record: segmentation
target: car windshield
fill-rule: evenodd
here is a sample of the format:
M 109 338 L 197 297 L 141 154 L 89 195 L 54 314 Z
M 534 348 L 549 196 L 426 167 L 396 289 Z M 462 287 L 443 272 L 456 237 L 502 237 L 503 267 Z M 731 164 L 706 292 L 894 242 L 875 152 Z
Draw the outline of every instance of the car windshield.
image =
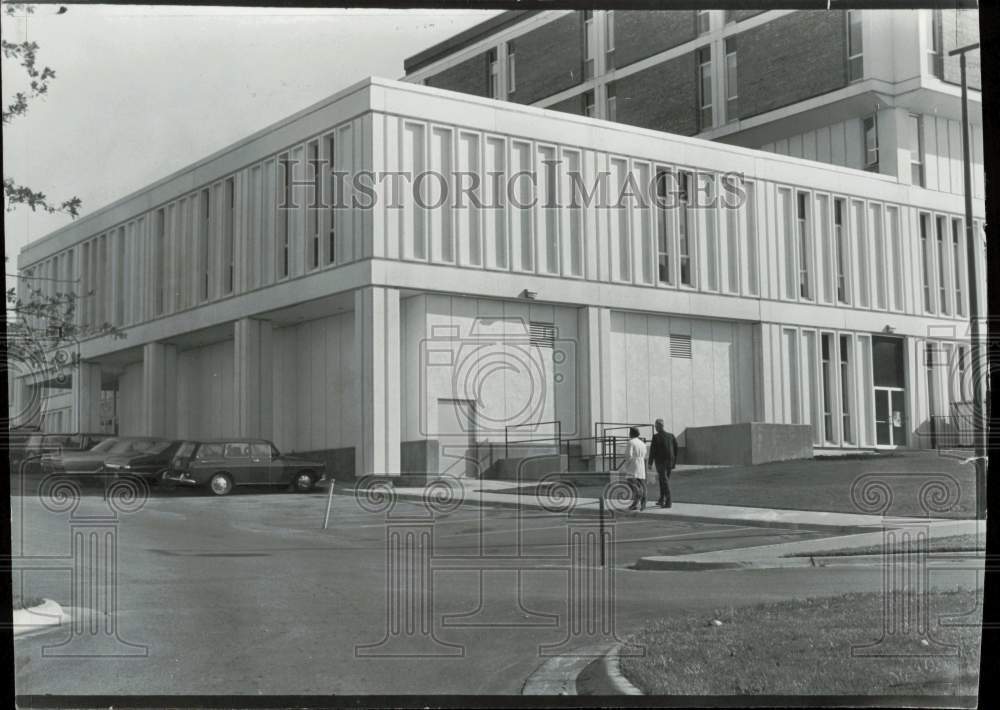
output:
M 125 442 L 126 448 L 119 452 L 116 446 L 115 453 L 153 454 L 158 453 L 167 448 L 170 444 L 169 440 L 149 439 L 132 439 Z
M 102 441 L 89 450 L 93 452 L 106 452 L 111 450 L 116 444 L 121 442 L 121 440 L 116 438 L 110 438 Z

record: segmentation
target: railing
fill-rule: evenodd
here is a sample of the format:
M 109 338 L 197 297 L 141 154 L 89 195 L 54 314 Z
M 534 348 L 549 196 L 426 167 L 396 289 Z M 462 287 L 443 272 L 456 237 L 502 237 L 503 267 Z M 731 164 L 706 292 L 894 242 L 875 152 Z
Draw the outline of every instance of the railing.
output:
M 505 458 L 509 457 L 509 446 L 513 444 L 534 444 L 542 442 L 551 441 L 555 442 L 557 452 L 561 450 L 562 446 L 561 421 L 557 420 L 551 420 L 553 421 L 533 422 L 505 426 L 504 439 L 504 452 Z M 541 427 L 547 425 L 554 425 L 554 434 L 550 436 L 534 437 L 530 439 L 512 440 L 510 438 L 511 430 L 514 430 L 527 427 Z

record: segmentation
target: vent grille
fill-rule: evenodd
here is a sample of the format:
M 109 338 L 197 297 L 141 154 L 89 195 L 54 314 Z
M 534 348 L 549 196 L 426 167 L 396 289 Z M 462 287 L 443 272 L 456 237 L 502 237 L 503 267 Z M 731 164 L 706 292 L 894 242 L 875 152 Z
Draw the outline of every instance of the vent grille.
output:
M 674 358 L 692 359 L 692 343 L 690 335 L 676 334 L 670 333 L 670 356 Z
M 553 323 L 532 321 L 530 324 L 530 345 L 542 348 L 554 349 L 556 334 L 556 329 Z

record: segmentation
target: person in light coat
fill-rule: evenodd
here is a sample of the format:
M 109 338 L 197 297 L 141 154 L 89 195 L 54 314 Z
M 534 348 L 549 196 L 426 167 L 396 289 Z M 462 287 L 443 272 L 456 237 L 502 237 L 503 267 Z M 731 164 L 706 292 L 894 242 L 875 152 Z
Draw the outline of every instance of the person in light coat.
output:
M 645 485 L 646 469 L 646 446 L 639 436 L 638 428 L 632 427 L 629 431 L 629 441 L 625 459 L 619 470 L 626 480 L 633 494 L 633 502 L 628 510 L 645 509 L 646 505 L 646 489 Z

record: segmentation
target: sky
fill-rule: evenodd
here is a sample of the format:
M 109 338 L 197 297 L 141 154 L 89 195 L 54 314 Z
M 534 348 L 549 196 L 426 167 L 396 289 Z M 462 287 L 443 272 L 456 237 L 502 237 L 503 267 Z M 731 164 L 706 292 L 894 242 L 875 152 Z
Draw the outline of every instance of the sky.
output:
M 58 6 L 40 6 L 28 18 L 2 18 L 2 34 L 9 42 L 33 41 L 39 44 L 38 63 L 56 70 L 47 95 L 31 103 L 27 114 L 3 128 L 3 173 L 59 202 L 75 195 L 83 201 L 83 216 L 370 75 L 400 79 L 405 58 L 494 15 L 496 11 L 455 10 L 230 8 L 71 5 L 65 14 L 57 14 Z M 70 217 L 20 209 L 5 214 L 5 252 L 13 264 L 22 246 L 70 222 Z M 24 85 L 24 72 L 16 63 L 2 60 L 3 102 Z

